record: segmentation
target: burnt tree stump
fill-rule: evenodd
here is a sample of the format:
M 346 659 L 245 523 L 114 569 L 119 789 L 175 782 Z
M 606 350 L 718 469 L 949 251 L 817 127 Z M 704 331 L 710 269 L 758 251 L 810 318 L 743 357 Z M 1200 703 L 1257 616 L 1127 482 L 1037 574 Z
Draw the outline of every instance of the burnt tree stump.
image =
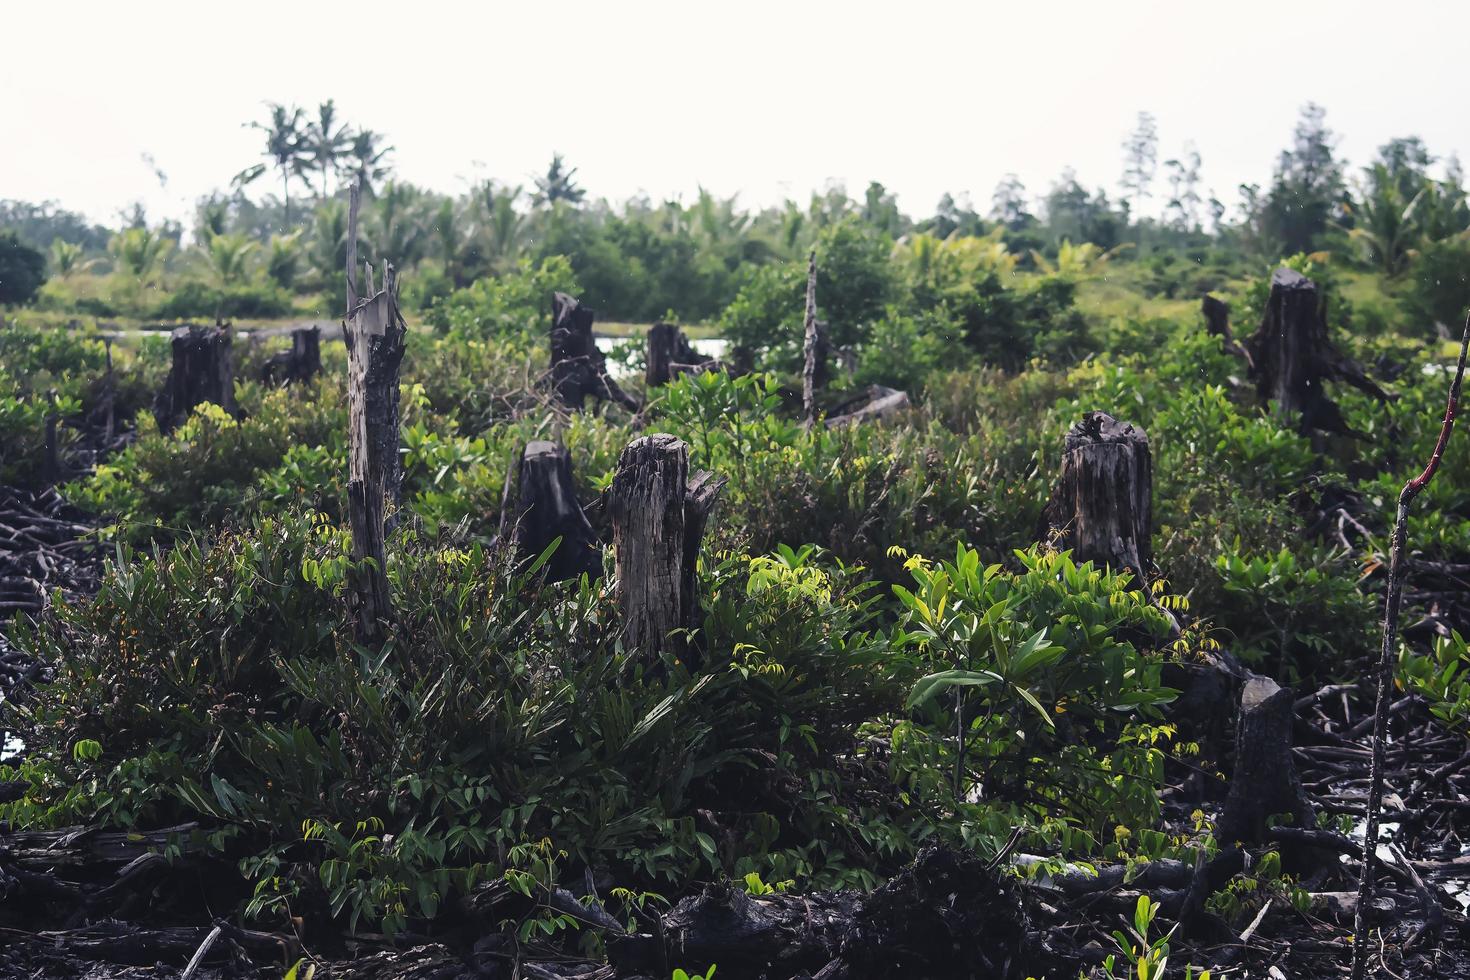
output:
M 1221 338 L 1223 350 L 1245 361 L 1249 367 L 1254 367 L 1251 355 L 1235 338 L 1229 321 L 1229 308 L 1226 303 L 1212 295 L 1207 294 L 1202 297 L 1202 312 L 1205 318 L 1207 333 Z
M 1293 692 L 1265 676 L 1250 674 L 1242 689 L 1236 735 L 1234 767 L 1226 802 L 1214 834 L 1222 848 L 1234 847 L 1238 843 L 1255 846 L 1267 841 L 1268 818 L 1282 813 L 1290 816 L 1293 828 L 1314 829 L 1315 818 L 1302 787 L 1292 757 L 1291 735 L 1295 713 Z
M 549 378 L 560 400 L 569 407 L 581 411 L 588 395 L 602 401 L 614 401 L 635 412 L 640 408 L 637 401 L 623 391 L 608 374 L 605 355 L 597 348 L 592 330 L 596 312 L 565 293 L 555 292 L 552 298 L 551 356 Z
M 1151 529 L 1152 461 L 1145 431 L 1102 412 L 1090 412 L 1067 433 L 1058 483 L 1043 513 L 1044 532 L 1057 537 L 1058 547 L 1072 552 L 1076 562 L 1093 561 L 1117 570 L 1128 569 L 1141 582 L 1151 559 Z
M 384 262 L 382 287 L 375 290 L 370 265 L 365 272 L 366 298 L 360 299 L 355 274 L 360 187 L 354 183 L 350 198 L 347 285 L 348 314 L 342 326 L 348 354 L 349 460 L 348 496 L 353 566 L 350 581 L 356 636 L 363 645 L 376 645 L 383 640 L 385 625 L 393 620 L 391 590 L 386 571 L 386 520 L 389 503 L 397 500 L 400 477 L 399 371 L 404 352 L 407 329 L 398 307 L 398 284 L 393 266 Z
M 195 407 L 206 402 L 212 403 L 233 414 L 236 409 L 233 391 L 232 337 L 228 326 L 187 325 L 176 329 L 171 334 L 172 364 L 164 386 L 154 400 L 154 414 L 161 430 L 168 432 L 185 420 Z
M 693 347 L 681 329 L 676 324 L 656 323 L 648 329 L 647 338 L 645 382 L 647 387 L 652 388 L 670 383 L 676 374 L 675 365 L 686 366 L 701 366 L 708 362 Z
M 288 350 L 275 354 L 266 361 L 261 370 L 261 382 L 270 385 L 288 385 L 308 382 L 321 372 L 320 343 L 320 328 L 314 327 L 297 329 L 291 332 L 292 347 Z
M 635 439 L 623 450 L 607 498 L 614 536 L 618 600 L 623 614 L 625 646 L 652 655 L 667 651 L 682 655 L 691 651 L 686 634 L 671 636 L 675 631 L 697 629 L 696 562 L 708 515 L 727 480 L 707 472 L 688 473 L 688 445 L 670 434 L 656 434 Z
M 1269 298 L 1260 328 L 1244 343 L 1259 396 L 1264 402 L 1275 403 L 1277 416 L 1303 433 L 1312 430 L 1355 436 L 1361 435 L 1349 427 L 1338 405 L 1326 396 L 1324 382 L 1342 380 L 1384 402 L 1391 397 L 1354 362 L 1329 342 L 1324 302 L 1315 282 L 1284 266 L 1273 273 Z
M 519 463 L 514 498 L 502 514 L 502 540 L 514 540 L 518 558 L 523 567 L 537 558 L 559 537 L 561 541 L 542 570 L 550 582 L 574 579 L 585 573 L 594 580 L 602 571 L 601 545 L 576 496 L 569 451 L 551 441 L 533 441 L 526 446 Z

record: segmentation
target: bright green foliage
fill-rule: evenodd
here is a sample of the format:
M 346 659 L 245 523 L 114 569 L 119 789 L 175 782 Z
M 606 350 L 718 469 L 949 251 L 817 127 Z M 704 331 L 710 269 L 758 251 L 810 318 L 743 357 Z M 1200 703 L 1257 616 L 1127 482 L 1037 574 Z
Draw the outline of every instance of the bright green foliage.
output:
M 927 670 L 910 691 L 908 704 L 926 724 L 899 723 L 893 730 L 894 755 L 910 792 L 933 799 L 949 772 L 953 802 L 995 798 L 1035 800 L 1033 819 L 1063 817 L 1100 840 L 1107 820 L 1152 822 L 1158 802 L 1146 788 L 1162 776 L 1162 752 L 1125 737 L 1130 717 L 1153 718 L 1177 693 L 1160 684 L 1160 661 L 1118 638 L 1127 629 L 1165 641 L 1168 631 L 1164 616 L 1143 593 L 1129 590 L 1127 576 L 1073 564 L 1068 556 L 1019 551 L 1020 574 L 983 564 L 977 551 L 961 547 L 952 563 L 909 558 L 915 589 L 893 586 L 906 613 L 892 639 L 896 647 L 913 651 Z M 942 737 L 946 731 L 958 732 L 954 742 Z
M 1419 654 L 1408 648 L 1400 650 L 1399 671 L 1402 686 L 1421 694 L 1428 700 L 1431 712 L 1448 726 L 1464 731 L 1470 731 L 1470 646 L 1460 632 L 1453 630 L 1449 636 L 1436 637 L 1431 650 L 1426 654 Z
M 1264 665 L 1284 681 L 1315 670 L 1331 671 L 1334 665 L 1350 662 L 1367 653 L 1373 646 L 1374 605 L 1356 586 L 1353 566 L 1344 555 L 1307 548 L 1300 555 L 1284 549 L 1273 555 L 1244 556 L 1233 553 L 1219 556 L 1217 567 L 1225 588 L 1225 602 L 1219 617 L 1235 634 L 1234 651 L 1245 660 Z
M 436 303 L 426 316 L 426 321 L 439 332 L 466 339 L 539 341 L 549 333 L 550 297 L 553 291 L 576 293 L 579 289 L 569 263 L 559 255 L 536 261 L 523 259 L 511 271 L 499 276 L 481 279 L 465 289 L 458 290 Z

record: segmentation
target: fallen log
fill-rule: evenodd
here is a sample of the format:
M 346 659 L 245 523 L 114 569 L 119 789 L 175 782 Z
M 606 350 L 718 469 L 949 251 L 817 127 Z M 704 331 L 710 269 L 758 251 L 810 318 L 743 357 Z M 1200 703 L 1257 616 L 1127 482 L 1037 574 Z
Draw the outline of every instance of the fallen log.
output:
M 910 409 L 910 399 L 906 392 L 879 385 L 872 385 L 865 394 L 858 399 L 845 403 L 833 414 L 827 417 L 826 424 L 830 429 L 857 423 L 890 418 Z

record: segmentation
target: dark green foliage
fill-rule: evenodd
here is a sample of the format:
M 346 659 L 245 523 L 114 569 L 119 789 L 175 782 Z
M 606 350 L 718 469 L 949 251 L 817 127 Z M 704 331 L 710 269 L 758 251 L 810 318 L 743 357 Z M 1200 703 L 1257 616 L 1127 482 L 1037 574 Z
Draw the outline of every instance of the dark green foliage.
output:
M 1453 328 L 1462 322 L 1470 305 L 1470 241 L 1458 238 L 1430 244 L 1425 247 L 1409 272 L 1402 304 L 1422 336 L 1437 335 L 1437 328 Z
M 45 257 L 40 251 L 23 243 L 14 231 L 0 231 L 0 305 L 20 305 L 28 303 L 33 299 L 45 280 Z

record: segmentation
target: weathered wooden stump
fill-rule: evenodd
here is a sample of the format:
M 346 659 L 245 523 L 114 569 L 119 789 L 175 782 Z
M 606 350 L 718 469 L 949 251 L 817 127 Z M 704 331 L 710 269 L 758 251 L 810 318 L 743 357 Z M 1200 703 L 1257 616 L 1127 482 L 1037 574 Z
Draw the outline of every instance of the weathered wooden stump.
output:
M 321 372 L 320 343 L 320 329 L 314 326 L 291 331 L 292 347 L 288 350 L 275 354 L 266 361 L 261 370 L 261 382 L 270 385 L 288 385 L 308 382 Z
M 522 565 L 533 561 L 557 539 L 562 539 L 544 567 L 544 575 L 550 581 L 564 581 L 585 574 L 595 579 L 602 571 L 601 545 L 576 496 L 569 451 L 550 441 L 533 441 L 526 446 L 519 463 L 514 497 L 502 513 L 502 539 L 514 541 Z
M 171 335 L 172 363 L 165 385 L 155 398 L 154 414 L 162 431 L 169 431 L 186 419 L 193 408 L 202 403 L 211 402 L 233 414 L 235 410 L 233 388 L 232 339 L 228 326 L 187 325 L 174 330 Z
M 1347 435 L 1360 435 L 1349 427 L 1338 405 L 1326 396 L 1325 381 L 1344 381 L 1382 401 L 1390 395 L 1369 378 L 1356 363 L 1332 346 L 1329 341 L 1323 300 L 1315 283 L 1293 270 L 1279 267 L 1272 275 L 1270 295 L 1260 328 L 1244 343 L 1261 400 L 1275 404 L 1278 416 L 1302 432 L 1314 430 Z
M 692 366 L 708 363 L 693 347 L 681 329 L 676 324 L 656 323 L 649 328 L 647 336 L 645 383 L 649 389 L 667 384 L 676 376 L 675 365 Z
M 1042 516 L 1045 531 L 1056 536 L 1060 548 L 1071 551 L 1076 562 L 1092 561 L 1119 570 L 1127 568 L 1141 582 L 1151 558 L 1151 530 L 1152 462 L 1147 437 L 1143 430 L 1101 412 L 1090 412 L 1067 433 L 1059 481 Z
M 355 274 L 360 187 L 354 183 L 350 200 L 347 287 L 348 312 L 343 327 L 348 356 L 349 460 L 348 504 L 352 541 L 353 570 L 350 581 L 355 628 L 359 643 L 373 646 L 382 641 L 385 625 L 393 620 L 391 590 L 386 570 L 385 523 L 389 502 L 397 502 L 400 477 L 399 444 L 399 371 L 404 352 L 407 329 L 398 307 L 398 284 L 393 267 L 385 262 L 381 289 L 375 289 L 370 265 L 363 284 L 367 297 L 360 300 Z
M 623 618 L 626 647 L 653 655 L 666 650 L 681 654 L 690 651 L 686 636 L 670 637 L 674 631 L 697 629 L 696 562 L 709 511 L 727 480 L 702 471 L 689 476 L 687 445 L 672 435 L 656 434 L 635 439 L 623 450 L 608 496 L 608 508 L 613 527 L 618 595 Z
M 1224 809 L 1216 825 L 1215 838 L 1224 849 L 1240 844 L 1257 845 L 1267 840 L 1268 818 L 1280 814 L 1289 815 L 1293 828 L 1314 829 L 1315 819 L 1293 763 L 1291 738 L 1294 715 L 1294 693 L 1266 676 L 1251 674 L 1242 687 L 1236 737 L 1234 768 Z
M 625 393 L 608 374 L 605 355 L 597 348 L 592 331 L 595 312 L 567 294 L 556 292 L 552 298 L 551 358 L 549 376 L 552 386 L 563 403 L 580 412 L 588 395 L 602 401 L 614 401 L 635 412 L 639 408 L 637 401 Z
M 1207 332 L 1214 336 L 1221 338 L 1223 350 L 1244 360 L 1248 366 L 1253 366 L 1251 355 L 1235 338 L 1229 321 L 1229 308 L 1224 302 L 1212 295 L 1207 294 L 1202 297 L 1202 312 L 1205 318 Z

